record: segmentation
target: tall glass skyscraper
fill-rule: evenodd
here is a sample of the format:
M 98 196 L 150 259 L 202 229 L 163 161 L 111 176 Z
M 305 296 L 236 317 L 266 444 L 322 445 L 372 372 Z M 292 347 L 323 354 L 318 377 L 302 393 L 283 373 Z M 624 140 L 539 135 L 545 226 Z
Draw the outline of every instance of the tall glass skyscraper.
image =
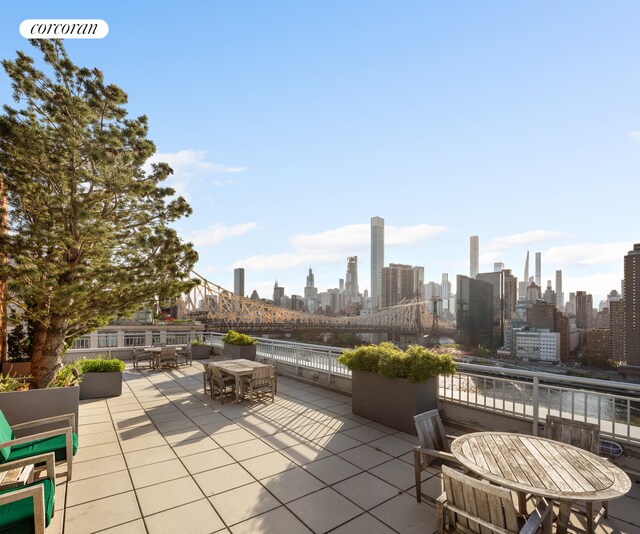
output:
M 380 217 L 371 217 L 371 304 L 372 308 L 377 309 L 381 307 L 382 281 L 382 269 L 384 266 L 384 219 Z
M 470 278 L 475 279 L 479 271 L 479 236 L 470 236 Z

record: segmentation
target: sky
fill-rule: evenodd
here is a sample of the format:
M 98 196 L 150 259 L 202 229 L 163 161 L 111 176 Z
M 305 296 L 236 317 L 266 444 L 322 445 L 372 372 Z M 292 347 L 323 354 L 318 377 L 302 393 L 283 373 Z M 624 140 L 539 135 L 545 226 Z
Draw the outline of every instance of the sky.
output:
M 526 251 L 531 254 L 530 275 L 534 275 L 534 252 L 542 252 L 542 287 L 562 269 L 565 300 L 569 292 L 583 290 L 593 294 L 595 306 L 612 289 L 620 290 L 624 256 L 640 238 L 638 219 L 640 144 L 640 3 L 633 1 L 440 2 L 432 1 L 295 1 L 71 2 L 5 2 L 0 8 L 0 58 L 14 58 L 17 49 L 38 54 L 19 33 L 20 21 L 37 18 L 101 18 L 109 24 L 109 35 L 102 40 L 66 40 L 67 50 L 75 64 L 102 69 L 106 80 L 128 92 L 130 116 L 147 115 L 157 152 L 153 160 L 169 162 L 175 174 L 166 182 L 191 203 L 193 214 L 175 225 L 183 239 L 194 243 L 200 257 L 196 272 L 233 291 L 233 268 L 245 267 L 245 291 L 270 299 L 275 280 L 290 294 L 302 294 L 310 265 L 319 291 L 338 287 L 338 278 L 345 278 L 347 256 L 358 256 L 360 291 L 370 288 L 370 218 L 385 218 L 385 262 L 425 266 L 425 282 L 469 273 L 469 237 L 480 236 L 480 272 L 492 271 L 494 261 L 501 261 L 522 281 Z M 0 103 L 12 103 L 8 77 L 0 71 Z

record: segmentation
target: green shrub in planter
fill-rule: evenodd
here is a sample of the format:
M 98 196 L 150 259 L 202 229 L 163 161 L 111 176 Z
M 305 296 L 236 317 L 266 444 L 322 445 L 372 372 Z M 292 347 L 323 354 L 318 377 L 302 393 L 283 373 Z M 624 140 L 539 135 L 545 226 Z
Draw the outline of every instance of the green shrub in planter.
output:
M 89 359 L 84 358 L 74 363 L 80 374 L 89 373 L 121 372 L 125 371 L 125 366 L 124 362 L 116 358 L 98 356 L 98 357 Z
M 457 367 L 450 354 L 439 354 L 417 345 L 410 346 L 406 351 L 402 351 L 390 342 L 386 342 L 378 345 L 361 346 L 344 352 L 337 360 L 351 371 L 366 371 L 389 378 L 406 378 L 411 382 L 417 383 L 426 381 L 430 377 L 455 373 Z
M 222 337 L 222 340 L 225 344 L 242 346 L 253 345 L 257 345 L 257 340 L 254 338 L 246 334 L 243 334 L 233 330 L 229 330 L 226 335 Z
M 205 346 L 206 344 L 203 340 L 197 339 L 195 339 L 190 342 L 190 343 L 192 347 L 195 346 Z

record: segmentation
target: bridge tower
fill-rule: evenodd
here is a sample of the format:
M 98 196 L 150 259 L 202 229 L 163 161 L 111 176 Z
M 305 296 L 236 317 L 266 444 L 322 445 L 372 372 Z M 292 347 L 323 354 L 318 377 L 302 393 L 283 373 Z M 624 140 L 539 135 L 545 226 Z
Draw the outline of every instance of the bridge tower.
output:
M 438 303 L 442 302 L 442 297 L 435 295 L 430 298 L 432 305 L 432 321 L 430 330 L 426 338 L 426 346 L 432 347 L 439 346 L 440 342 L 440 331 L 438 309 Z

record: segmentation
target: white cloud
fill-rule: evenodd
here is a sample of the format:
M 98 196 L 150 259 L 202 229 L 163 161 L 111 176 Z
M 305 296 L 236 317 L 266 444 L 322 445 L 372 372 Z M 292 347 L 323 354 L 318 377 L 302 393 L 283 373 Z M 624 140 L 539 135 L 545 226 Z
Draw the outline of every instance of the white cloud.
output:
M 627 134 L 627 137 L 633 140 L 633 141 L 640 142 L 640 131 L 632 131 Z
M 193 179 L 219 173 L 238 173 L 247 169 L 244 167 L 233 167 L 211 162 L 206 160 L 206 152 L 189 149 L 185 149 L 174 153 L 163 153 L 157 152 L 148 159 L 145 165 L 145 171 L 150 172 L 152 163 L 166 162 L 172 169 L 175 173 L 167 178 L 167 185 L 174 188 L 177 194 L 189 198 L 189 185 Z M 221 186 L 238 183 L 238 180 L 224 179 L 215 179 L 208 185 Z
M 235 262 L 232 267 L 242 267 L 258 271 L 273 269 L 282 270 L 308 265 L 326 264 L 345 260 L 345 255 L 357 255 L 368 252 L 370 244 L 370 224 L 353 224 L 314 234 L 299 233 L 289 237 L 289 241 L 294 250 L 289 252 L 267 255 L 254 256 Z M 385 226 L 385 247 L 394 246 L 410 246 L 426 240 L 439 233 L 447 230 L 447 227 L 422 224 L 403 227 Z
M 622 265 L 623 258 L 630 249 L 629 242 L 592 243 L 588 242 L 549 248 L 543 255 L 546 262 L 554 263 L 558 265 L 569 266 L 588 266 L 601 265 L 613 263 L 618 263 Z
M 191 237 L 190 240 L 197 246 L 203 247 L 215 245 L 228 238 L 245 234 L 259 227 L 256 222 L 249 222 L 231 226 L 227 226 L 220 224 L 214 224 L 205 229 L 194 232 Z
M 577 277 L 563 276 L 563 290 L 565 302 L 569 300 L 569 292 L 584 291 L 593 295 L 593 303 L 594 307 L 598 306 L 600 300 L 605 300 L 607 295 L 614 289 L 621 292 L 621 284 L 622 272 L 618 273 L 596 273 L 581 277 Z
M 507 236 L 495 237 L 484 247 L 481 241 L 480 247 L 488 251 L 499 251 L 512 248 L 521 247 L 538 243 L 562 238 L 571 237 L 571 233 L 556 231 L 540 230 L 531 231 Z

